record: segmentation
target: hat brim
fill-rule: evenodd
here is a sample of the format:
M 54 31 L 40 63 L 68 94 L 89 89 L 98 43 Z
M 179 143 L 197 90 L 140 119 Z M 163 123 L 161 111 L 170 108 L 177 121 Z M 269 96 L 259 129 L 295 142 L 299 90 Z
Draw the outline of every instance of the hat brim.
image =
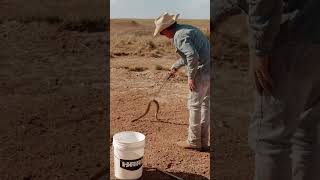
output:
M 156 37 L 160 32 L 160 27 L 156 27 L 154 32 L 153 37 Z
M 164 30 L 173 24 L 174 24 L 173 22 L 172 24 L 168 24 L 164 26 L 159 26 L 155 29 L 154 36 L 154 37 L 158 35 L 159 33 L 160 35 L 160 32 Z

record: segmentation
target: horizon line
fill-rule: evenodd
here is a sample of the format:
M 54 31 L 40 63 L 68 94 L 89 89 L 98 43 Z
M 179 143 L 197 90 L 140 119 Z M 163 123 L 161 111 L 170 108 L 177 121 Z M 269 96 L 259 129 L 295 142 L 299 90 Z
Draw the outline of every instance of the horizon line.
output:
M 108 18 L 111 20 L 116 19 L 121 19 L 126 20 L 131 19 L 135 20 L 133 19 L 138 20 L 153 20 L 156 18 L 110 18 L 112 17 Z M 182 19 L 179 18 L 178 20 L 210 20 L 210 17 L 209 19 L 205 19 L 193 18 L 180 18 Z

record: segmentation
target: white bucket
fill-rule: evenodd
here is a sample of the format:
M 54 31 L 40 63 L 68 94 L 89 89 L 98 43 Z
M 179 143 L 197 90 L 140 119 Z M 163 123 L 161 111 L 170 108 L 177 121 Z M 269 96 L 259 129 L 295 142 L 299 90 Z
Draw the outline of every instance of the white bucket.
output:
M 143 166 L 143 160 L 145 141 L 145 136 L 142 134 L 138 132 L 129 131 L 126 131 L 117 133 L 113 136 L 114 158 L 115 176 L 118 179 L 138 179 L 142 176 Z

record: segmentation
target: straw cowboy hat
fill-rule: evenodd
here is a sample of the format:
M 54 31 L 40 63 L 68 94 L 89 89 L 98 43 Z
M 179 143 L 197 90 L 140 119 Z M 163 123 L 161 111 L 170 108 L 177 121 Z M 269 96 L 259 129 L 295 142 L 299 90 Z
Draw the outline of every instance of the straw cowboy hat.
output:
M 154 37 L 160 33 L 162 31 L 170 26 L 175 23 L 179 15 L 180 14 L 172 15 L 171 15 L 166 12 L 164 13 L 156 19 L 155 20 L 154 22 L 156 27 L 154 33 Z

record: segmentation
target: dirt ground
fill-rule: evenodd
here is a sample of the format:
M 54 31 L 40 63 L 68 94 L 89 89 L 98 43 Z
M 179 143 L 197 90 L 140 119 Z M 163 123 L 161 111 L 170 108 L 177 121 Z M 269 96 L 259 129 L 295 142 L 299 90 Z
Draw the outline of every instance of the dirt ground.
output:
M 106 164 L 107 141 L 106 134 L 107 122 L 105 121 L 104 106 L 105 81 L 102 77 L 106 76 L 106 71 L 102 68 L 106 63 L 105 47 L 106 43 L 105 32 L 82 32 L 65 30 L 58 24 L 52 24 L 44 22 L 36 22 L 24 23 L 12 20 L 0 22 L 0 79 L 0 119 L 0 179 L 6 180 L 67 179 L 73 180 L 88 179 Z
M 110 122 L 111 134 L 122 131 L 137 131 L 146 135 L 146 143 L 144 159 L 144 165 L 145 169 L 142 179 L 170 179 L 170 177 L 166 178 L 166 175 L 159 172 L 151 171 L 147 170 L 151 168 L 158 168 L 165 171 L 170 172 L 184 179 L 208 179 L 210 176 L 210 152 L 201 152 L 181 149 L 174 144 L 180 140 L 185 140 L 187 136 L 188 120 L 187 98 L 188 94 L 187 78 L 183 69 L 180 71 L 178 76 L 168 82 L 156 98 L 160 105 L 159 117 L 163 122 L 154 122 L 154 117 L 155 107 L 153 107 L 147 116 L 133 123 L 130 121 L 142 114 L 145 110 L 149 101 L 153 98 L 152 94 L 157 91 L 167 74 L 167 69 L 178 59 L 169 40 L 160 38 L 152 39 L 152 21 L 147 22 L 141 21 L 117 21 L 111 22 L 111 52 L 114 56 L 110 61 L 111 88 L 110 111 Z M 118 47 L 112 44 L 119 43 L 120 34 L 128 37 L 131 32 L 142 33 L 140 37 L 134 38 Z M 113 175 L 113 150 L 110 151 L 110 159 L 111 175 Z M 136 49 L 140 48 L 140 53 L 134 53 L 135 49 L 130 46 L 131 44 L 136 45 Z M 141 40 L 151 42 L 147 44 L 138 41 Z M 208 27 L 208 22 L 201 26 Z M 158 56 L 155 57 L 151 52 L 155 52 Z M 120 54 L 119 51 L 124 52 L 128 54 Z M 150 44 L 153 44 L 150 50 Z
M 215 125 L 213 130 L 214 136 L 214 153 L 215 158 L 213 167 L 214 175 L 217 179 L 236 180 L 245 180 L 252 179 L 254 170 L 253 159 L 253 155 L 247 143 L 247 134 L 248 124 L 253 106 L 253 89 L 248 77 L 248 56 L 247 39 L 246 20 L 244 16 L 238 15 L 227 19 L 215 29 L 215 37 L 213 44 L 215 52 L 214 56 L 215 66 L 215 74 L 216 76 L 214 88 L 213 114 Z

